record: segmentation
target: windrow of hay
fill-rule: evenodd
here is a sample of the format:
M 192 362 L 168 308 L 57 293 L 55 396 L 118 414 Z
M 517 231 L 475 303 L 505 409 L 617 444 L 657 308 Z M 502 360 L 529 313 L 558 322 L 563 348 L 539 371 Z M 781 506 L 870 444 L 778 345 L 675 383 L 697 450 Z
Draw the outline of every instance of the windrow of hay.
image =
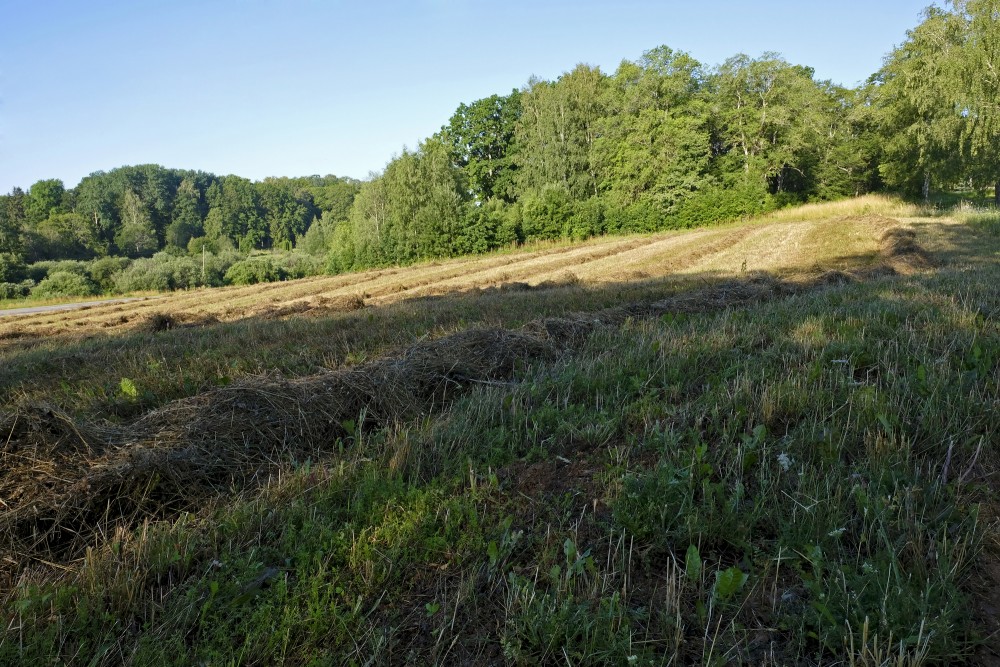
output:
M 351 368 L 294 378 L 272 375 L 252 377 L 168 404 L 126 424 L 80 423 L 57 410 L 35 405 L 0 414 L 0 586 L 8 589 L 20 571 L 35 561 L 68 562 L 79 557 L 104 534 L 200 507 L 206 499 L 265 483 L 274 472 L 291 463 L 331 457 L 361 432 L 441 410 L 461 390 L 480 383 L 508 382 L 520 367 L 550 359 L 585 340 L 594 328 L 673 313 L 710 312 L 752 304 L 866 277 L 837 272 L 807 281 L 785 281 L 762 273 L 705 285 L 665 299 L 558 318 L 540 319 L 519 330 L 475 329 L 419 343 L 396 355 Z M 920 256 L 923 252 L 909 236 L 891 237 L 883 258 Z
M 916 233 L 911 229 L 895 226 L 887 229 L 881 237 L 879 243 L 879 252 L 888 264 L 900 273 L 908 273 L 933 267 L 933 262 L 930 256 L 917 242 Z
M 349 369 L 290 379 L 275 376 L 255 377 L 169 404 L 128 424 L 79 424 L 55 410 L 36 408 L 0 416 L 0 554 L 7 570 L 12 563 L 38 559 L 63 561 L 79 557 L 95 540 L 95 535 L 117 525 L 136 525 L 147 518 L 160 518 L 196 507 L 208 497 L 268 480 L 270 473 L 282 464 L 330 455 L 364 429 L 438 410 L 462 388 L 476 383 L 508 380 L 520 365 L 551 357 L 558 352 L 554 341 L 536 333 L 490 329 L 466 331 L 411 347 L 402 354 Z

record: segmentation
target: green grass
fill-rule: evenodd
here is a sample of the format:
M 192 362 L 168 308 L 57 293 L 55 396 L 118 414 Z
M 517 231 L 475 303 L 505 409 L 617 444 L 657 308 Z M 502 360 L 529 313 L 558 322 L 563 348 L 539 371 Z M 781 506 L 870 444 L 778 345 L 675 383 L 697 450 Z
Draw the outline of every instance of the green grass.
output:
M 769 303 L 700 314 L 672 314 L 595 328 L 557 359 L 522 367 L 510 383 L 474 384 L 449 406 L 412 421 L 363 432 L 322 459 L 287 466 L 261 487 L 221 495 L 201 511 L 122 528 L 99 539 L 82 562 L 30 568 L 9 590 L 0 651 L 2 664 L 452 664 L 951 664 L 975 659 L 986 639 L 979 602 L 991 586 L 986 565 L 996 561 L 990 478 L 1000 434 L 1000 267 L 987 263 L 812 290 Z M 243 374 L 275 368 L 297 375 L 374 356 L 426 334 L 441 335 L 479 323 L 515 327 L 534 319 L 664 297 L 681 286 L 660 283 L 603 290 L 564 289 L 485 297 L 461 296 L 312 320 L 254 321 L 5 351 L 6 401 L 53 402 L 79 416 L 123 418 Z M 1000 248 L 995 226 L 970 224 L 969 245 L 986 257 Z M 122 377 L 132 381 L 136 396 L 124 395 Z

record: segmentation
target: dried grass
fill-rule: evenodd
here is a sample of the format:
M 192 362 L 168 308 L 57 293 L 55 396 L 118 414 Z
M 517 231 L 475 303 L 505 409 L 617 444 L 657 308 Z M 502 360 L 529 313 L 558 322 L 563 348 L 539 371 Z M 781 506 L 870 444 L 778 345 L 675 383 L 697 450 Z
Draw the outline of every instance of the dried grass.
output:
M 880 241 L 880 263 L 864 272 L 829 271 L 805 281 L 784 281 L 763 273 L 711 284 L 652 303 L 642 303 L 568 317 L 538 320 L 519 330 L 475 329 L 416 344 L 400 353 L 355 367 L 291 379 L 275 375 L 252 377 L 172 403 L 125 424 L 78 422 L 55 409 L 36 405 L 0 415 L 0 573 L 0 587 L 8 589 L 18 571 L 33 561 L 68 561 L 78 558 L 104 534 L 199 507 L 206 499 L 266 482 L 273 472 L 293 462 L 327 457 L 350 445 L 355 434 L 440 410 L 461 390 L 472 385 L 510 380 L 521 365 L 548 359 L 583 342 L 597 326 L 618 326 L 631 319 L 722 310 L 879 275 L 878 271 L 894 271 L 896 265 L 917 266 L 930 261 L 911 231 L 894 224 L 885 230 Z M 173 315 L 154 314 L 140 325 L 154 332 L 192 323 Z M 365 302 L 356 296 L 345 303 L 322 300 L 303 302 L 309 308 L 361 308 Z
M 895 225 L 884 232 L 879 241 L 879 253 L 886 263 L 899 272 L 904 273 L 928 269 L 935 265 L 930 255 L 918 244 L 914 230 L 901 227 Z
M 275 376 L 255 377 L 169 404 L 127 424 L 80 424 L 54 409 L 28 408 L 0 416 L 0 498 L 4 499 L 0 523 L 0 555 L 6 563 L 79 558 L 95 540 L 95 534 L 192 509 L 212 495 L 265 482 L 272 471 L 291 462 L 331 455 L 361 429 L 375 427 L 442 408 L 458 391 L 474 383 L 508 380 L 520 364 L 551 357 L 557 350 L 551 339 L 528 332 L 491 329 L 467 331 L 413 346 L 401 354 L 354 368 L 292 379 Z

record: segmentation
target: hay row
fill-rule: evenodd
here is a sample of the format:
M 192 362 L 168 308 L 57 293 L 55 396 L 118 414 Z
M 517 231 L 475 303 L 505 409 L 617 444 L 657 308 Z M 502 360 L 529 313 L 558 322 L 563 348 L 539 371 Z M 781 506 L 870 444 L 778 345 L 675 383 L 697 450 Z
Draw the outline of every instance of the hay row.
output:
M 762 302 L 827 286 L 895 272 L 889 263 L 926 255 L 910 236 L 891 229 L 883 235 L 882 264 L 858 273 L 828 272 L 805 282 L 783 281 L 764 274 L 718 283 L 655 302 L 634 304 L 570 317 L 540 319 L 519 330 L 475 329 L 416 344 L 399 354 L 351 368 L 295 378 L 273 375 L 245 378 L 233 384 L 172 402 L 127 424 L 78 422 L 57 410 L 35 405 L 0 414 L 0 567 L 0 588 L 7 588 L 19 571 L 35 560 L 67 562 L 80 557 L 101 535 L 198 508 L 207 499 L 263 483 L 278 469 L 293 462 L 328 458 L 359 432 L 430 414 L 445 407 L 459 391 L 479 383 L 510 380 L 521 366 L 552 358 L 584 339 L 596 326 L 618 326 L 630 319 L 658 317 L 668 313 L 710 312 Z M 188 323 L 150 322 L 151 327 L 167 328 Z
M 77 558 L 98 532 L 120 524 L 135 525 L 145 518 L 160 518 L 197 506 L 207 497 L 254 485 L 283 464 L 328 456 L 357 432 L 439 410 L 460 390 L 473 383 L 508 380 L 520 365 L 555 355 L 558 345 L 542 333 L 490 329 L 466 331 L 411 347 L 402 354 L 349 369 L 290 379 L 277 376 L 254 377 L 169 404 L 125 425 L 78 423 L 57 410 L 39 407 L 21 409 L 0 417 L 0 553 L 8 562 L 26 554 L 43 555 L 47 561 Z

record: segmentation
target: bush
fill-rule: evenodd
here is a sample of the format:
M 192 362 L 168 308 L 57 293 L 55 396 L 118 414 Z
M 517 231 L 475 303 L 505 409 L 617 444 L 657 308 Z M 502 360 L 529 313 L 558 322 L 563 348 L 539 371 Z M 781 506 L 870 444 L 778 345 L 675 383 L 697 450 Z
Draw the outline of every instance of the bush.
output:
M 556 186 L 547 186 L 538 194 L 524 197 L 522 208 L 522 227 L 525 241 L 557 239 L 567 234 L 569 221 L 573 213 L 573 203 L 568 192 L 563 188 Z
M 645 233 L 678 227 L 677 222 L 666 217 L 662 211 L 654 204 L 648 201 L 638 201 L 626 207 L 618 207 L 610 209 L 606 212 L 605 230 L 614 233 Z
M 775 201 L 763 185 L 752 182 L 746 182 L 730 187 L 715 186 L 704 190 L 684 201 L 679 208 L 678 217 L 682 226 L 691 227 L 740 219 L 765 213 L 775 208 Z
M 337 223 L 333 222 L 328 213 L 324 213 L 323 218 L 318 220 L 314 220 L 305 233 L 298 238 L 295 246 L 297 250 L 313 255 L 321 256 L 327 252 L 334 228 Z
M 67 271 L 57 271 L 52 273 L 31 290 L 31 296 L 42 298 L 82 297 L 93 296 L 99 293 L 98 287 L 85 276 Z
M 605 225 L 605 213 L 604 206 L 600 199 L 594 197 L 585 201 L 579 202 L 574 206 L 573 212 L 568 221 L 568 225 L 565 235 L 577 241 L 604 234 L 606 230 Z
M 204 284 L 210 286 L 221 286 L 225 284 L 225 274 L 231 266 L 242 260 L 243 256 L 236 251 L 230 248 L 222 251 L 216 254 L 206 254 L 205 259 L 205 264 L 206 272 Z
M 279 270 L 283 270 L 287 279 L 297 279 L 320 274 L 323 272 L 324 264 L 322 258 L 313 256 L 299 251 L 294 252 L 284 253 L 274 257 Z
M 130 259 L 122 257 L 105 257 L 92 261 L 88 268 L 88 274 L 91 280 L 99 286 L 104 292 L 113 289 L 115 276 L 128 268 L 131 263 Z
M 205 284 L 202 278 L 202 268 L 200 259 L 197 259 L 186 256 L 173 257 L 165 263 L 165 268 L 169 272 L 171 289 L 191 289 Z M 206 260 L 206 269 L 205 273 L 207 274 L 207 257 Z
M 0 282 L 14 283 L 23 280 L 26 276 L 26 267 L 22 259 L 18 256 L 11 253 L 0 253 Z
M 354 225 L 348 222 L 339 224 L 335 226 L 329 240 L 330 249 L 326 257 L 325 273 L 333 275 L 364 267 L 358 262 L 356 238 Z
M 283 268 L 276 266 L 270 257 L 255 257 L 234 263 L 225 273 L 224 278 L 225 284 L 236 285 L 247 285 L 284 280 L 287 274 Z
M 30 293 L 35 284 L 34 281 L 26 280 L 19 283 L 4 282 L 0 282 L 0 299 L 19 299 L 26 298 Z
M 168 291 L 172 289 L 172 273 L 168 263 L 149 258 L 135 260 L 128 268 L 113 277 L 114 291 L 121 293 L 141 291 Z
M 47 260 L 34 263 L 26 267 L 27 278 L 34 280 L 39 283 L 54 273 L 63 272 L 75 274 L 88 278 L 88 266 L 86 262 L 75 260 Z
M 203 252 L 209 253 L 213 253 L 217 250 L 216 245 L 213 241 L 206 237 L 202 236 L 203 237 L 194 237 L 190 239 L 187 245 L 188 254 L 200 256 Z

